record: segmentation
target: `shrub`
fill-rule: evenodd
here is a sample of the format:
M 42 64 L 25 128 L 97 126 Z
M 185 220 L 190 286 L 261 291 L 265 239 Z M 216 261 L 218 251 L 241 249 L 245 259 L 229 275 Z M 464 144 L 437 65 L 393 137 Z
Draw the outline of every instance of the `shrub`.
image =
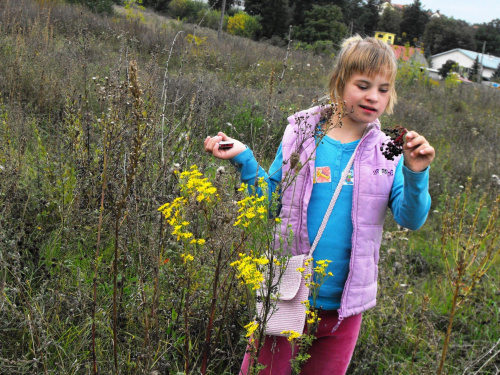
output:
M 315 42 L 314 42 L 312 46 L 312 49 L 315 54 L 322 54 L 330 56 L 334 56 L 335 48 L 333 42 L 329 40 L 320 40 Z
M 256 17 L 251 16 L 244 12 L 240 12 L 229 18 L 227 26 L 227 31 L 231 34 L 240 36 L 249 37 L 253 38 L 262 28 L 259 22 Z
M 205 4 L 197 1 L 187 0 L 172 0 L 169 5 L 170 13 L 172 17 L 181 19 L 193 23 L 197 21 L 198 15 L 201 11 L 207 7 Z
M 209 10 L 208 12 L 204 10 L 199 10 L 198 15 L 197 23 L 201 23 L 201 25 L 212 29 L 217 30 L 219 25 L 220 20 L 221 12 L 216 10 Z M 225 22 L 223 23 L 227 24 L 227 23 L 226 19 L 230 18 L 229 17 L 225 15 Z
M 69 3 L 78 4 L 76 3 L 81 4 L 87 7 L 92 11 L 98 13 L 112 13 L 113 0 L 68 0 Z
M 443 64 L 441 68 L 438 69 L 439 75 L 444 78 L 446 78 L 450 72 L 455 71 L 457 70 L 458 65 L 455 61 L 451 60 L 447 60 L 445 64 Z

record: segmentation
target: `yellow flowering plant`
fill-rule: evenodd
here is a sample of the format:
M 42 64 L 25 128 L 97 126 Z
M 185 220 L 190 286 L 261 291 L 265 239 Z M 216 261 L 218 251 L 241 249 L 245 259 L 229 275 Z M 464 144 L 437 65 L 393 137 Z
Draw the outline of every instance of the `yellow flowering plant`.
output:
M 181 302 L 184 314 L 184 356 L 187 369 L 193 345 L 190 335 L 191 325 L 196 323 L 190 312 L 196 304 L 202 303 L 201 296 L 211 304 L 206 308 L 208 323 L 205 336 L 205 345 L 201 362 L 201 368 L 206 369 L 210 356 L 212 333 L 221 327 L 216 327 L 216 316 L 223 316 L 228 307 L 226 302 L 230 293 L 234 296 L 235 290 L 231 288 L 232 280 L 239 280 L 237 284 L 242 300 L 241 306 L 252 306 L 247 315 L 251 320 L 249 324 L 241 324 L 246 331 L 252 347 L 251 351 L 257 359 L 266 323 L 275 302 L 270 298 L 274 273 L 282 270 L 281 265 L 286 265 L 288 257 L 275 256 L 281 251 L 273 251 L 276 228 L 281 222 L 271 214 L 276 211 L 278 194 L 268 195 L 267 185 L 263 178 L 259 178 L 255 187 L 242 184 L 229 195 L 231 190 L 225 189 L 227 182 L 217 175 L 214 179 L 209 179 L 195 165 L 184 171 L 174 172 L 178 180 L 177 196 L 167 203 L 158 208 L 166 227 L 167 242 L 172 245 L 160 249 L 159 260 L 164 269 L 171 268 L 179 275 Z M 255 316 L 257 293 L 264 285 L 266 308 L 262 316 Z M 250 373 L 257 373 L 261 366 L 254 364 Z M 179 267 L 182 272 L 176 272 L 175 267 Z M 166 258 L 173 261 L 162 262 Z M 213 280 L 207 283 L 208 278 Z
M 236 284 L 241 287 L 242 298 L 246 297 L 247 301 L 241 306 L 252 306 L 248 311 L 250 322 L 241 325 L 246 331 L 246 336 L 250 342 L 249 350 L 253 358 L 249 374 L 257 374 L 262 368 L 256 361 L 263 343 L 266 323 L 272 314 L 276 300 L 273 293 L 285 269 L 290 255 L 281 256 L 284 242 L 292 240 L 293 236 L 291 232 L 283 239 L 281 234 L 276 237 L 276 229 L 280 228 L 281 220 L 275 217 L 279 193 L 268 194 L 268 186 L 263 178 L 259 178 L 255 187 L 242 184 L 235 190 L 236 197 L 230 196 L 227 189 L 217 189 L 225 185 L 220 179 L 209 180 L 195 165 L 185 171 L 174 172 L 178 179 L 178 196 L 158 208 L 166 225 L 166 233 L 172 246 L 167 249 L 161 248 L 159 261 L 165 258 L 164 251 L 173 261 L 166 263 L 163 269 L 179 267 L 184 271 L 179 273 L 181 281 L 181 294 L 184 317 L 184 354 L 187 369 L 192 345 L 190 335 L 191 324 L 196 324 L 190 314 L 193 305 L 199 303 L 198 296 L 206 296 L 204 300 L 211 301 L 208 311 L 208 323 L 205 338 L 205 347 L 201 361 L 201 368 L 206 369 L 210 356 L 211 339 L 215 326 L 215 317 L 224 314 L 222 309 L 227 309 L 227 304 L 220 304 L 232 289 L 222 287 L 231 285 L 231 279 L 240 281 Z M 263 307 L 257 315 L 255 309 L 257 299 L 261 302 Z M 292 342 L 300 337 L 291 331 L 289 338 Z M 211 283 L 199 282 L 212 278 Z M 277 249 L 274 239 L 279 238 Z
M 308 351 L 314 341 L 318 326 L 321 319 L 319 316 L 319 311 L 315 306 L 320 288 L 328 278 L 334 275 L 330 272 L 326 270 L 331 262 L 330 260 L 317 260 L 313 269 L 313 274 L 309 273 L 305 275 L 305 268 L 301 267 L 296 270 L 302 273 L 306 281 L 306 285 L 310 290 L 310 299 L 302 302 L 306 308 L 306 327 L 302 335 L 292 332 L 283 331 L 283 334 L 287 335 L 288 339 L 291 343 L 292 347 L 292 353 L 298 346 L 298 354 L 291 360 L 292 374 L 300 374 L 301 367 L 310 357 Z M 312 262 L 314 259 L 310 259 L 305 262 Z M 310 300 L 314 303 L 311 305 Z
M 218 299 L 228 279 L 228 270 L 223 269 L 223 265 L 229 262 L 224 257 L 233 258 L 232 247 L 220 246 L 215 239 L 221 236 L 217 229 L 222 231 L 227 229 L 221 220 L 220 197 L 217 189 L 211 181 L 200 172 L 197 166 L 193 165 L 187 170 L 182 172 L 174 171 L 178 181 L 178 196 L 170 202 L 163 204 L 158 210 L 167 226 L 168 237 L 173 244 L 168 248 L 162 246 L 158 260 L 160 264 L 165 264 L 169 267 L 179 267 L 183 272 L 176 272 L 180 277 L 180 294 L 184 317 L 184 346 L 185 370 L 189 370 L 191 352 L 193 345 L 190 334 L 192 321 L 190 312 L 193 307 L 206 302 L 199 299 L 198 295 L 212 295 L 211 304 L 205 308 L 209 311 L 208 323 L 205 336 L 205 342 L 210 343 L 214 326 L 215 313 L 218 307 Z M 207 344 L 202 355 L 202 367 L 206 370 L 210 357 L 210 345 Z M 178 262 L 164 262 L 166 252 L 168 252 L 168 258 L 178 259 Z M 205 283 L 208 279 L 212 279 L 211 283 Z
M 245 239 L 244 252 L 239 252 L 239 258 L 230 264 L 235 268 L 237 277 L 247 289 L 248 294 L 251 298 L 249 306 L 256 306 L 256 300 L 260 301 L 263 307 L 259 313 L 255 312 L 255 320 L 245 326 L 250 343 L 247 349 L 251 354 L 252 358 L 248 374 L 258 374 L 263 367 L 256 362 L 263 343 L 261 339 L 265 334 L 266 324 L 272 314 L 276 301 L 274 291 L 283 273 L 290 255 L 282 255 L 283 240 L 279 234 L 279 248 L 275 249 L 276 230 L 281 221 L 272 214 L 276 211 L 279 195 L 276 193 L 269 195 L 267 184 L 263 178 L 259 178 L 255 187 L 242 183 L 238 190 L 244 196 L 236 202 L 237 208 L 237 216 L 233 226 L 241 231 Z M 292 237 L 291 233 L 285 240 L 290 241 Z

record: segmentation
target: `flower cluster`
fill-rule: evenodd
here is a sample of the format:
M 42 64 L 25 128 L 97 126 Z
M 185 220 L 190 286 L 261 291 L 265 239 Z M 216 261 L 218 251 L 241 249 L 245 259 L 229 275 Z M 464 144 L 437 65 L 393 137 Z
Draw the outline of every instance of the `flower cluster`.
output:
M 171 202 L 165 204 L 157 209 L 162 213 L 168 224 L 172 229 L 171 233 L 177 241 L 181 241 L 187 246 L 203 246 L 206 240 L 202 238 L 195 238 L 194 234 L 189 230 L 190 223 L 186 218 L 187 209 L 190 203 L 215 203 L 218 199 L 217 190 L 206 178 L 202 178 L 203 174 L 199 172 L 197 166 L 193 165 L 189 171 L 179 173 L 181 196 L 176 198 Z M 186 253 L 181 255 L 184 263 L 194 260 L 192 254 Z
M 327 267 L 332 262 L 329 260 L 318 260 L 314 269 L 314 273 L 315 275 L 314 280 L 311 280 L 311 275 L 309 274 L 304 276 L 306 280 L 306 286 L 312 290 L 311 294 L 314 295 L 315 293 L 323 283 L 327 276 L 333 276 L 332 272 L 326 272 Z
M 235 226 L 239 226 L 243 228 L 248 228 L 254 220 L 263 220 L 267 219 L 268 215 L 268 204 L 265 193 L 260 196 L 260 197 L 254 194 L 252 194 L 237 202 L 239 209 L 238 208 L 239 215 L 233 225 Z M 258 179 L 258 184 L 261 188 L 265 188 L 267 186 L 262 177 Z M 248 189 L 248 185 L 242 183 L 238 191 L 244 191 Z
M 244 326 L 247 332 L 245 336 L 246 337 L 251 337 L 256 330 L 258 329 L 259 325 L 259 323 L 253 321 L 248 324 Z
M 331 262 L 331 260 L 320 260 L 316 262 L 316 266 L 314 269 L 314 271 L 316 275 L 320 275 L 324 277 L 328 275 L 328 276 L 332 276 L 334 275 L 330 272 L 327 273 L 326 270 L 328 266 Z
M 240 259 L 230 264 L 232 267 L 236 267 L 238 271 L 238 278 L 242 279 L 244 283 L 251 286 L 253 290 L 259 289 L 264 281 L 264 276 L 262 270 L 263 266 L 267 265 L 269 263 L 269 259 L 264 256 L 258 257 L 252 257 L 252 255 L 248 255 L 241 253 L 239 255 Z
M 295 339 L 300 338 L 302 335 L 299 333 L 292 330 L 288 331 L 282 331 L 281 334 L 286 335 L 289 342 L 293 341 Z
M 184 263 L 186 263 L 190 261 L 193 261 L 194 259 L 194 257 L 190 254 L 186 253 L 184 254 L 185 253 L 181 254 L 181 258 L 182 258 Z
M 198 169 L 196 165 L 192 165 L 190 169 L 191 170 L 180 173 L 181 185 L 181 192 L 183 196 L 188 197 L 193 197 L 196 201 L 201 202 L 205 201 L 209 202 L 213 202 L 218 199 L 217 190 L 207 178 L 199 178 L 203 176 L 203 175 Z

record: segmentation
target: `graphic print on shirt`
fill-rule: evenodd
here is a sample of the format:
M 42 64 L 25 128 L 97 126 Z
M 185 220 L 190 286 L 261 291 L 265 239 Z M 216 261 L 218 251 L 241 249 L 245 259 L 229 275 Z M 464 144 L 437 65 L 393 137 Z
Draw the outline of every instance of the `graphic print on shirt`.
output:
M 354 174 L 353 169 L 352 167 L 346 177 L 345 182 L 344 180 L 344 185 L 354 185 Z
M 331 172 L 330 167 L 326 166 L 327 167 L 316 167 L 315 179 L 314 183 L 330 183 L 331 181 Z
M 373 175 L 382 175 L 393 176 L 394 174 L 394 170 L 392 169 L 378 168 L 373 170 Z

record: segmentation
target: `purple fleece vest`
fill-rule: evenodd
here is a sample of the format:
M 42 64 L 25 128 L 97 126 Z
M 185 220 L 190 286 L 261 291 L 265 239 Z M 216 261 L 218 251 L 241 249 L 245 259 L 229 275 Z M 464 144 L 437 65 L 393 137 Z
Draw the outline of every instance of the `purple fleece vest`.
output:
M 361 140 L 355 156 L 353 168 L 356 179 L 353 192 L 352 214 L 353 230 L 350 269 L 343 293 L 339 313 L 340 319 L 363 312 L 376 304 L 379 251 L 384 221 L 396 168 L 399 158 L 389 162 L 381 153 L 380 147 L 388 138 L 380 129 L 380 124 L 377 120 L 368 125 L 368 131 Z M 282 142 L 283 163 L 282 176 L 282 206 L 280 214 L 282 235 L 292 231 L 293 237 L 290 245 L 285 238 L 283 244 L 284 252 L 294 255 L 310 253 L 310 241 L 307 228 L 307 210 L 313 186 L 313 179 L 315 167 L 315 154 L 316 144 L 314 136 L 316 127 L 322 116 L 322 107 L 318 106 L 295 114 L 288 118 L 289 124 L 285 131 Z

